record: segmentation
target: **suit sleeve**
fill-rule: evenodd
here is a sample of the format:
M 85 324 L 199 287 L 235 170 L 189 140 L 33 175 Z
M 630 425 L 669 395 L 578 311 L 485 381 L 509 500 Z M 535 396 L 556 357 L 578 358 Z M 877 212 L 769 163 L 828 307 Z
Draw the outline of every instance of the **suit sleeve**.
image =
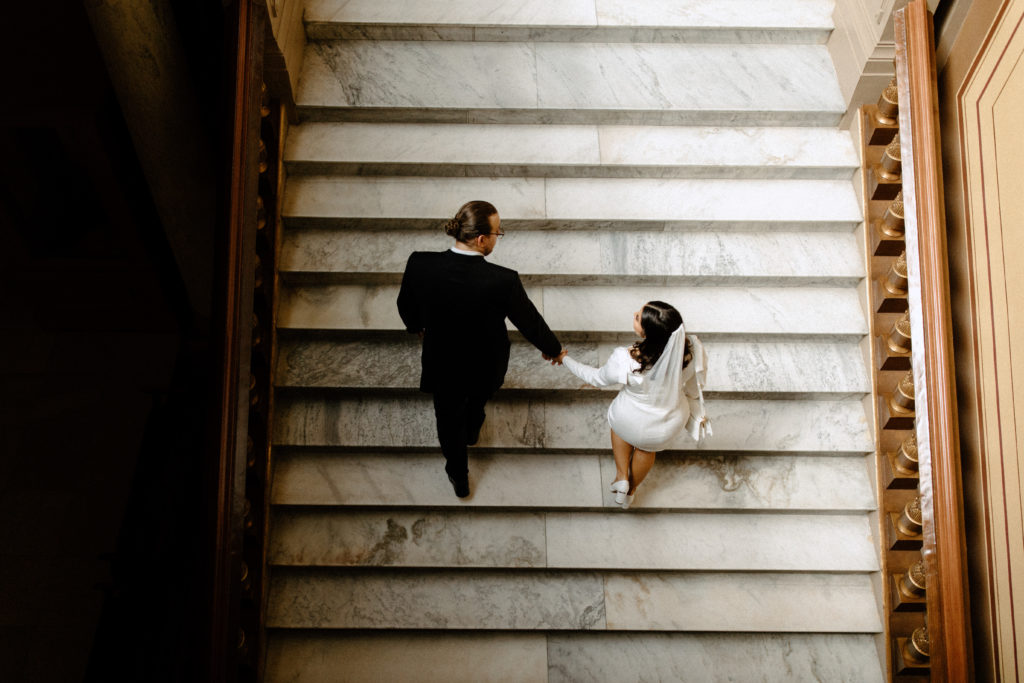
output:
M 399 294 L 397 300 L 397 305 L 400 316 L 408 332 L 417 333 L 423 329 L 423 323 L 420 317 L 420 310 L 415 294 L 416 290 L 415 277 L 416 264 L 414 261 L 417 254 L 413 253 L 409 258 L 404 272 Z
M 561 344 L 528 297 L 519 277 L 515 273 L 506 315 L 527 340 L 544 353 L 550 356 L 557 356 L 561 351 Z

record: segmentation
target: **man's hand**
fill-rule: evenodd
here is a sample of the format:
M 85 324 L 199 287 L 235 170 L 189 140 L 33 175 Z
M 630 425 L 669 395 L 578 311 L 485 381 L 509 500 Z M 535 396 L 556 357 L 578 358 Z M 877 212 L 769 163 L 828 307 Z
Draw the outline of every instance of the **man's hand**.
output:
M 567 349 L 563 348 L 560 353 L 556 356 L 550 356 L 546 354 L 542 353 L 542 358 L 545 360 L 550 361 L 551 365 L 562 365 L 564 359 L 567 354 Z

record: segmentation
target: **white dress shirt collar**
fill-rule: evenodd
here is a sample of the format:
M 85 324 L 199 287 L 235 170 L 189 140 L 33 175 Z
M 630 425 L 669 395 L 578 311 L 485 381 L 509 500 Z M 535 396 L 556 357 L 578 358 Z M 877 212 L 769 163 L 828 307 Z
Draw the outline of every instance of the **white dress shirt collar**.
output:
M 483 254 L 479 252 L 475 251 L 462 249 L 457 246 L 452 246 L 449 250 L 457 254 L 468 256 L 483 256 Z

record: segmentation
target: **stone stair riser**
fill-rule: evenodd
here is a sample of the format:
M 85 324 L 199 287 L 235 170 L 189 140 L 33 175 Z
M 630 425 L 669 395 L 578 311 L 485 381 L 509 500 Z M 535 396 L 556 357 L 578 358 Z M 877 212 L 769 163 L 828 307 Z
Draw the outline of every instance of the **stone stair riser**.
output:
M 500 177 L 504 176 L 698 178 L 766 178 L 849 179 L 860 164 L 849 133 L 826 128 L 732 128 L 611 126 L 310 123 L 291 128 L 284 153 L 288 174 L 381 175 L 464 176 Z
M 514 510 L 572 509 L 593 511 L 617 507 L 607 485 L 616 478 L 611 453 L 589 454 L 508 453 L 473 450 L 469 472 L 474 494 L 466 500 L 455 499 L 442 469 L 443 459 L 439 453 L 345 452 L 312 452 L 301 450 L 277 453 L 272 504 L 293 509 L 309 506 L 349 509 L 472 508 Z M 699 452 L 661 453 L 638 498 L 633 513 L 671 510 L 813 512 L 872 511 L 876 505 L 864 455 L 754 455 L 716 454 Z
M 808 288 L 760 287 L 752 288 L 597 286 L 533 286 L 526 288 L 531 299 L 554 331 L 616 333 L 628 331 L 633 313 L 646 301 L 659 300 L 675 305 L 681 312 L 688 329 L 700 334 L 777 334 L 802 339 L 815 335 L 862 335 L 867 332 L 857 291 L 850 288 Z M 395 305 L 399 287 L 392 285 L 312 285 L 283 287 L 278 324 L 282 328 L 320 330 L 404 330 Z
M 868 424 L 859 401 L 739 401 L 717 400 L 708 402 L 708 412 L 714 419 L 715 434 L 705 447 L 715 451 L 867 453 L 873 448 Z M 398 397 L 381 397 L 324 399 L 282 398 L 276 407 L 275 445 L 404 448 L 437 448 L 436 430 L 431 399 L 421 394 Z M 581 394 L 578 398 L 521 401 L 497 399 L 488 404 L 488 418 L 483 427 L 478 446 L 487 448 L 580 449 L 610 448 L 606 414 L 612 395 Z M 669 450 L 694 450 L 696 444 L 685 434 L 676 439 Z
M 655 231 L 700 226 L 704 228 L 774 225 L 783 232 L 800 231 L 803 224 L 819 230 L 824 226 L 851 230 L 860 220 L 860 211 L 851 183 L 833 180 L 649 179 L 500 178 L 455 178 L 298 176 L 288 183 L 281 211 L 291 224 L 320 218 L 356 225 L 365 223 L 399 229 L 426 225 L 437 231 L 458 206 L 472 198 L 484 198 L 496 206 L 505 224 L 580 229 L 624 228 Z
M 837 683 L 882 683 L 871 634 L 672 633 L 625 633 L 593 632 L 564 633 L 400 632 L 395 633 L 339 631 L 307 632 L 273 631 L 266 669 L 269 680 L 287 680 L 293 683 L 319 683 L 336 678 L 339 671 L 345 671 L 345 680 L 355 683 L 376 683 L 383 680 L 398 683 L 572 683 L 579 681 L 636 681 L 640 672 L 657 681 L 764 681 L 772 683 L 819 680 Z
M 267 626 L 273 628 L 541 630 L 684 631 L 878 632 L 880 628 L 869 575 L 816 573 L 593 572 L 529 570 L 476 570 L 472 571 L 359 569 L 278 569 L 272 582 Z
M 380 511 L 329 511 L 281 509 L 274 514 L 269 560 L 273 565 L 328 566 L 456 567 L 737 571 L 873 571 L 879 568 L 865 515 L 787 515 L 691 513 L 623 514 L 610 516 L 602 512 L 588 512 Z M 777 543 L 778 538 L 788 539 L 784 546 Z
M 819 342 L 786 342 L 766 343 L 707 341 L 704 345 L 716 364 L 708 370 L 706 395 L 731 393 L 760 394 L 864 394 L 870 391 L 860 349 L 855 343 Z M 421 347 L 419 339 L 409 334 L 405 339 L 378 339 L 351 341 L 326 339 L 286 339 L 281 342 L 275 383 L 280 388 L 418 389 Z M 524 341 L 513 341 L 505 389 L 543 390 L 579 390 L 586 386 L 565 369 L 555 369 L 542 361 L 536 348 Z M 616 346 L 629 346 L 628 342 L 579 342 L 562 339 L 574 359 L 596 366 L 603 364 Z

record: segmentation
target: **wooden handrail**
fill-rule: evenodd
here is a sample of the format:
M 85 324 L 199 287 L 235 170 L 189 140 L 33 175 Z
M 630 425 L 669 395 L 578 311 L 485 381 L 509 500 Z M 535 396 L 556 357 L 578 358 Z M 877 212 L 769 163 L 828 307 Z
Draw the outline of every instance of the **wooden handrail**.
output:
M 219 431 L 212 596 L 210 620 L 210 659 L 207 681 L 235 681 L 243 635 L 239 626 L 242 551 L 245 517 L 245 487 L 252 322 L 258 164 L 257 142 L 259 130 L 260 75 L 262 68 L 264 17 L 254 3 L 243 0 L 237 3 L 237 30 L 235 58 L 230 181 L 223 254 L 221 264 L 224 271 L 218 308 L 223 317 L 219 396 Z M 243 634 L 247 641 L 256 638 L 257 633 Z
M 895 13 L 896 71 L 900 105 L 899 124 L 902 157 L 911 334 L 914 341 L 911 357 L 917 398 L 916 419 L 924 540 L 922 553 L 926 562 L 928 623 L 933 681 L 971 681 L 971 654 L 965 547 L 947 252 L 942 185 L 939 126 L 932 19 L 924 0 L 915 0 Z

